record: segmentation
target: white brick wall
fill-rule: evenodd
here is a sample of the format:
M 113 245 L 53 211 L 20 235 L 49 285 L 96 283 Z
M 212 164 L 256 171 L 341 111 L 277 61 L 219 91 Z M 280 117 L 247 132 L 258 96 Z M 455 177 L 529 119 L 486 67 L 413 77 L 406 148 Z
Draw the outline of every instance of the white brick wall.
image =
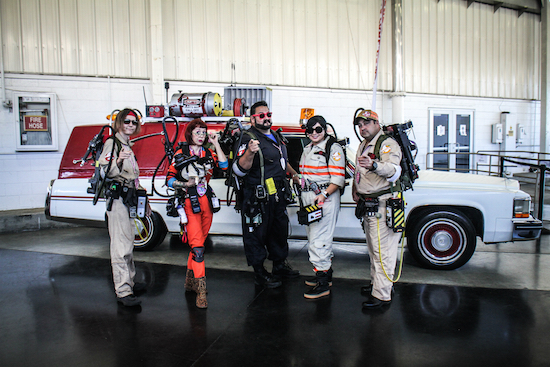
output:
M 59 150 L 55 152 L 15 152 L 16 140 L 15 118 L 12 112 L 2 107 L 0 111 L 0 210 L 6 210 L 43 207 L 48 184 L 51 179 L 57 178 L 59 162 L 72 129 L 75 125 L 106 123 L 105 117 L 115 108 L 134 107 L 145 113 L 144 89 L 149 104 L 153 104 L 148 80 L 122 80 L 116 79 L 15 75 L 7 74 L 6 78 L 7 96 L 11 100 L 14 91 L 31 92 L 55 92 L 58 99 L 58 124 Z M 474 122 L 472 127 L 475 150 L 497 150 L 498 146 L 490 143 L 491 125 L 499 121 L 501 111 L 507 111 L 516 114 L 517 120 L 526 126 L 529 142 L 525 150 L 538 151 L 540 112 L 540 101 L 509 100 L 428 95 L 407 95 L 404 102 L 406 119 L 412 120 L 415 134 L 413 138 L 419 148 L 417 160 L 421 168 L 425 167 L 428 140 L 429 108 L 469 109 L 474 110 Z M 353 148 L 357 147 L 358 141 L 353 130 L 352 117 L 358 107 L 370 108 L 372 99 L 371 92 L 285 87 L 272 87 L 272 108 L 275 123 L 298 124 L 301 107 L 313 108 L 337 129 L 338 135 L 349 137 Z M 211 92 L 223 94 L 224 84 L 170 82 L 169 98 L 179 90 L 190 93 Z M 379 91 L 377 101 L 377 111 L 383 122 L 392 123 L 392 101 L 388 93 Z

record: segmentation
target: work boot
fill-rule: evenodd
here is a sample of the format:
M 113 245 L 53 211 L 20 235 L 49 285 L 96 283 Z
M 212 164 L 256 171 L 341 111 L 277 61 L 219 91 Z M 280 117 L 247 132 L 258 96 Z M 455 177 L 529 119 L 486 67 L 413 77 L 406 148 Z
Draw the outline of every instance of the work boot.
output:
M 305 283 L 307 286 L 314 287 L 317 283 L 317 276 L 313 277 L 312 277 L 306 280 Z M 327 271 L 328 277 L 328 282 L 329 286 L 332 286 L 332 276 L 333 272 L 332 267 Z
M 140 305 L 141 304 L 141 300 L 140 300 L 133 294 L 131 294 L 124 297 L 117 297 L 117 302 L 127 307 L 131 307 Z
M 187 269 L 185 282 L 184 285 L 185 291 L 188 292 L 194 291 L 193 287 L 194 285 L 194 273 L 192 269 Z
M 255 284 L 267 288 L 276 288 L 281 286 L 282 282 L 267 271 L 263 266 L 260 267 L 254 266 L 255 276 Z
M 203 309 L 208 307 L 206 295 L 207 294 L 206 289 L 206 277 L 202 277 L 200 278 L 196 278 L 194 279 L 195 287 L 195 292 L 197 293 L 196 302 L 196 306 Z
M 272 272 L 273 276 L 279 277 L 283 279 L 289 279 L 298 277 L 300 273 L 299 272 L 298 270 L 293 270 L 287 260 L 283 260 L 283 261 L 274 262 Z
M 314 287 L 308 291 L 304 293 L 304 297 L 308 299 L 317 299 L 326 296 L 330 295 L 330 288 L 328 280 L 329 274 L 328 276 L 328 271 L 316 271 L 316 283 Z
M 362 303 L 362 308 L 365 309 L 372 309 L 379 308 L 384 306 L 388 306 L 391 304 L 391 300 L 381 300 L 371 295 L 370 295 L 366 301 Z
M 361 287 L 361 293 L 363 296 L 367 296 L 371 295 L 373 287 L 372 283 L 369 280 L 369 284 L 368 282 L 367 285 Z M 392 285 L 391 292 L 391 296 L 393 297 L 395 293 L 394 288 Z

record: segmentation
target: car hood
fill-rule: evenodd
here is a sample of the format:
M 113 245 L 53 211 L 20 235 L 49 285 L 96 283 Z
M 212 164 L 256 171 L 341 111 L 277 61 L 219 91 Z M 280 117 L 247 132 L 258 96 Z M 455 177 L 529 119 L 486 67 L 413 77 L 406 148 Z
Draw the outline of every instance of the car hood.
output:
M 431 189 L 436 184 L 438 188 L 453 189 L 463 189 L 489 191 L 501 191 L 516 192 L 520 190 L 520 186 L 518 181 L 513 179 L 490 176 L 470 174 L 466 173 L 457 173 L 442 171 L 422 170 L 418 172 L 419 177 L 414 183 L 414 189 Z

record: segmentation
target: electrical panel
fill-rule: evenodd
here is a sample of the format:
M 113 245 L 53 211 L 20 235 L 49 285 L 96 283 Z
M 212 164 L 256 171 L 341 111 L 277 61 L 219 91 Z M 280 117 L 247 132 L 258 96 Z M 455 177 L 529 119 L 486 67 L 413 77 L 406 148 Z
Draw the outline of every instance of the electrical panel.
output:
M 497 123 L 492 125 L 492 137 L 491 142 L 496 144 L 497 143 L 502 143 L 503 141 L 503 126 L 501 123 Z
M 524 125 L 522 124 L 517 124 L 516 135 L 517 133 L 516 141 L 517 145 L 524 145 L 526 142 L 527 137 L 527 133 Z

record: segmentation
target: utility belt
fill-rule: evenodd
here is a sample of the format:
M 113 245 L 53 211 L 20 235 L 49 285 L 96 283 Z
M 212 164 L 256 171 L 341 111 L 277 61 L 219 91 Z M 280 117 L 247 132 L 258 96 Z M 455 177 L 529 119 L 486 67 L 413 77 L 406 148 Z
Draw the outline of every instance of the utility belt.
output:
M 400 192 L 397 198 L 391 197 L 386 200 L 386 224 L 388 228 L 392 228 L 394 232 L 403 232 L 405 228 L 404 201 Z M 362 194 L 358 194 L 360 198 L 355 211 L 356 217 L 362 222 L 364 217 L 372 217 L 376 216 L 380 218 L 378 214 L 379 206 L 379 198 L 377 197 L 389 192 L 383 192 L 381 193 L 375 193 L 379 195 L 375 197 Z
M 244 198 L 246 205 L 243 209 L 244 221 L 250 232 L 262 224 L 267 204 L 271 195 L 277 203 L 282 200 L 287 205 L 295 202 L 294 195 L 289 182 L 285 179 L 275 181 L 272 177 L 265 180 L 265 185 L 259 184 L 254 185 L 249 183 L 245 184 L 245 189 L 248 193 Z
M 315 183 L 314 185 L 306 184 L 305 187 L 300 190 L 303 192 L 308 191 L 312 191 L 316 192 L 327 188 L 330 186 L 330 183 L 320 184 Z
M 177 190 L 177 194 L 173 197 L 168 200 L 166 208 L 168 216 L 176 217 L 181 215 L 178 212 L 178 206 L 184 207 L 185 199 L 189 198 L 192 210 L 194 214 L 200 213 L 202 210 L 200 204 L 199 197 L 200 197 L 197 191 L 197 185 L 189 188 L 185 191 L 181 190 Z M 219 200 L 210 186 L 208 184 L 205 194 L 209 200 L 210 206 L 213 213 L 217 213 L 221 208 Z
M 391 187 L 389 188 L 375 193 L 367 194 L 362 194 L 358 193 L 357 195 L 361 198 L 365 199 L 368 198 L 377 198 L 385 194 L 391 193 L 396 191 L 397 190 L 393 190 L 393 192 Z
M 111 211 L 113 202 L 116 199 L 122 198 L 124 205 L 128 206 L 130 218 L 143 217 L 145 216 L 145 211 L 147 200 L 147 195 L 146 190 L 140 189 L 136 189 L 133 183 L 124 183 L 112 180 L 106 180 L 105 198 L 107 199 L 107 211 Z

